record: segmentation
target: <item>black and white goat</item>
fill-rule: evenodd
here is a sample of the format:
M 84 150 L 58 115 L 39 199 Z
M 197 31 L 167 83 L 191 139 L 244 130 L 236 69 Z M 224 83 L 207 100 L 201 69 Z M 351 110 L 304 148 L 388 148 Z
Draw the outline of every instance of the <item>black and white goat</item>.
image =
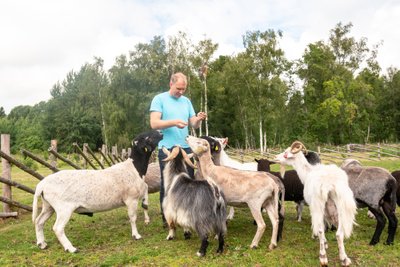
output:
M 73 253 L 78 251 L 68 239 L 65 234 L 64 229 L 73 213 L 92 213 L 110 210 L 126 205 L 132 229 L 132 237 L 135 239 L 142 239 L 136 228 L 137 209 L 138 203 L 144 198 L 143 205 L 145 212 L 145 222 L 149 224 L 149 218 L 147 213 L 148 197 L 148 189 L 146 184 L 143 180 L 143 176 L 145 175 L 150 157 L 158 143 L 162 138 L 162 134 L 155 130 L 138 135 L 132 142 L 132 151 L 129 159 L 125 161 L 112 166 L 103 170 L 64 170 L 50 175 L 46 177 L 37 184 L 35 194 L 33 200 L 33 208 L 32 219 L 35 225 L 37 244 L 41 249 L 45 249 L 47 246 L 44 235 L 43 228 L 45 223 L 55 211 L 57 216 L 53 229 L 59 241 L 66 251 Z M 38 217 L 38 200 L 40 196 L 42 199 L 42 210 Z
M 278 177 L 283 183 L 285 188 L 285 201 L 293 201 L 296 203 L 297 219 L 300 222 L 302 219 L 302 211 L 305 204 L 304 196 L 303 194 L 304 186 L 299 177 L 296 171 L 294 170 L 285 171 L 283 177 L 281 172 L 275 172 L 271 171 L 270 165 L 277 163 L 264 158 L 262 159 L 254 159 L 257 163 L 257 171 L 263 171 L 271 173 Z M 319 157 L 317 153 L 309 151 L 305 156 L 307 160 L 311 165 L 315 165 L 321 162 Z
M 177 224 L 186 229 L 192 229 L 196 231 L 201 240 L 201 245 L 197 255 L 204 256 L 208 245 L 208 238 L 211 233 L 217 234 L 219 245 L 216 253 L 222 253 L 224 244 L 224 236 L 226 232 L 226 206 L 223 193 L 214 181 L 205 176 L 203 180 L 194 180 L 188 175 L 186 164 L 193 168 L 194 166 L 185 151 L 179 147 L 174 147 L 171 152 L 164 148 L 163 150 L 168 156 L 163 160 L 167 162 L 164 171 L 164 176 L 165 196 L 162 204 L 165 217 L 169 227 L 169 233 L 166 240 L 172 240 L 175 236 L 175 229 Z
M 342 163 L 341 167 L 347 174 L 349 178 L 349 185 L 353 192 L 359 208 L 366 207 L 373 213 L 377 221 L 376 229 L 370 242 L 370 245 L 374 245 L 378 243 L 382 232 L 385 226 L 386 220 L 384 214 L 388 219 L 389 223 L 386 244 L 393 244 L 398 222 L 395 212 L 396 206 L 396 198 L 397 184 L 395 178 L 385 169 L 378 167 L 374 167 L 362 166 L 358 160 L 352 159 L 347 159 Z
M 350 236 L 352 232 L 357 208 L 353 193 L 349 186 L 347 174 L 341 169 L 335 165 L 328 165 L 318 164 L 314 166 L 308 163 L 304 155 L 301 151 L 305 150 L 305 146 L 300 142 L 296 141 L 282 153 L 276 156 L 275 160 L 284 165 L 291 165 L 297 172 L 304 186 L 304 198 L 309 205 L 311 214 L 313 235 L 318 236 L 320 243 L 319 258 L 321 266 L 327 266 L 328 262 L 326 250 L 327 248 L 327 241 L 325 237 L 325 220 L 327 220 L 337 227 L 336 237 L 338 242 L 339 254 L 342 266 L 349 266 L 351 262 L 345 251 L 344 242 L 344 238 Z

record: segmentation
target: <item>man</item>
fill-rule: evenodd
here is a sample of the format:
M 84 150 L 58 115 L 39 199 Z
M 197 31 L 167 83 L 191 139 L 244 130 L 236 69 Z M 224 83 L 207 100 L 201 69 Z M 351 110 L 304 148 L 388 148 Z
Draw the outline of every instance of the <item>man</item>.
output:
M 190 148 L 184 139 L 189 135 L 188 125 L 196 129 L 201 125 L 201 122 L 207 118 L 207 114 L 203 112 L 199 112 L 196 116 L 192 103 L 187 97 L 183 96 L 187 87 L 187 78 L 184 74 L 179 72 L 172 75 L 170 81 L 170 87 L 169 91 L 156 95 L 151 102 L 150 111 L 150 125 L 152 129 L 162 130 L 163 138 L 158 145 L 158 157 L 161 174 L 160 197 L 160 201 L 162 217 L 165 226 L 165 220 L 162 208 L 162 203 L 164 196 L 164 184 L 163 171 L 166 163 L 162 161 L 167 157 L 163 152 L 161 148 L 164 147 L 171 151 L 173 146 L 180 145 L 187 153 L 191 153 Z M 190 177 L 194 177 L 194 170 L 189 167 L 188 169 Z

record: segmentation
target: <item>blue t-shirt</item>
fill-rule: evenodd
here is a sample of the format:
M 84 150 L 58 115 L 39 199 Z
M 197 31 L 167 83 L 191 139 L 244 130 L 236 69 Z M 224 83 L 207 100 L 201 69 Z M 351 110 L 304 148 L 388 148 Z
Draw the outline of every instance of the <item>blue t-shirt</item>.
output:
M 195 112 L 191 102 L 187 97 L 183 96 L 176 98 L 170 95 L 169 91 L 159 94 L 154 97 L 151 103 L 150 112 L 156 111 L 161 113 L 161 119 L 164 120 L 180 119 L 188 123 L 191 117 L 195 116 Z M 181 129 L 175 126 L 161 130 L 163 134 L 163 139 L 159 142 L 158 147 L 160 148 L 165 147 L 169 149 L 170 148 L 176 145 L 179 145 L 184 148 L 188 148 L 189 147 L 185 140 L 189 133 L 188 130 L 188 126 Z

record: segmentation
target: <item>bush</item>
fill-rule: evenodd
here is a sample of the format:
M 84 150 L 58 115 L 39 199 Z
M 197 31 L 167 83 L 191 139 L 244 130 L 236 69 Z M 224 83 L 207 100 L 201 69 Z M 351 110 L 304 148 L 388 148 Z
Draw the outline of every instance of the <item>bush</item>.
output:
M 39 167 L 37 163 L 37 162 L 30 158 L 26 157 L 22 160 L 22 163 L 29 168 L 35 170 L 33 171 L 37 171 Z

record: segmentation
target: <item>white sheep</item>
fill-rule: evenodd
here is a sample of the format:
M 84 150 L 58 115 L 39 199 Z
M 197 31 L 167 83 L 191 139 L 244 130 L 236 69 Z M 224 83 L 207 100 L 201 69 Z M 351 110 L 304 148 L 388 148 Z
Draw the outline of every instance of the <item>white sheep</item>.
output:
M 241 207 L 246 203 L 249 208 L 257 224 L 257 231 L 251 244 L 251 248 L 256 248 L 265 230 L 266 226 L 262 216 L 261 209 L 265 208 L 271 221 L 272 227 L 272 234 L 269 249 L 273 249 L 277 246 L 277 242 L 279 223 L 278 205 L 279 195 L 279 188 L 272 177 L 273 175 L 263 172 L 243 171 L 224 166 L 218 166 L 214 164 L 211 158 L 210 145 L 205 139 L 188 136 L 186 140 L 193 152 L 198 158 L 199 162 L 198 171 L 202 174 L 198 177 L 209 177 L 223 190 L 227 203 L 234 206 Z
M 146 211 L 148 203 L 148 187 L 142 178 L 146 172 L 150 156 L 162 138 L 162 134 L 158 131 L 152 131 L 142 134 L 135 138 L 132 144 L 132 152 L 130 158 L 125 161 L 112 166 L 103 170 L 65 170 L 49 175 L 39 182 L 36 189 L 33 201 L 33 208 L 32 219 L 35 225 L 37 244 L 41 249 L 45 249 L 47 246 L 44 235 L 43 228 L 45 223 L 55 211 L 57 216 L 53 229 L 58 239 L 66 251 L 73 253 L 78 251 L 67 238 L 63 230 L 74 212 L 81 213 L 91 213 L 105 211 L 117 208 L 126 205 L 128 210 L 132 231 L 132 237 L 135 239 L 142 239 L 136 228 L 136 216 L 137 206 L 140 200 L 144 199 L 143 204 L 145 211 L 145 222 L 149 223 L 149 218 Z M 42 211 L 38 217 L 38 199 L 41 195 L 42 201 Z
M 304 185 L 304 198 L 309 205 L 312 221 L 312 230 L 314 235 L 319 237 L 320 245 L 319 257 L 321 266 L 327 266 L 328 262 L 326 251 L 327 245 L 327 241 L 325 237 L 325 227 L 324 218 L 330 222 L 337 226 L 336 236 L 339 249 L 339 255 L 342 266 L 349 266 L 351 261 L 346 254 L 343 240 L 351 235 L 355 221 L 356 209 L 356 204 L 353 193 L 349 186 L 347 174 L 341 169 L 335 165 L 322 165 L 324 164 L 311 165 L 306 159 L 303 153 L 299 153 L 306 148 L 301 142 L 296 141 L 282 153 L 276 156 L 276 161 L 286 165 L 290 165 L 296 170 L 299 177 Z

